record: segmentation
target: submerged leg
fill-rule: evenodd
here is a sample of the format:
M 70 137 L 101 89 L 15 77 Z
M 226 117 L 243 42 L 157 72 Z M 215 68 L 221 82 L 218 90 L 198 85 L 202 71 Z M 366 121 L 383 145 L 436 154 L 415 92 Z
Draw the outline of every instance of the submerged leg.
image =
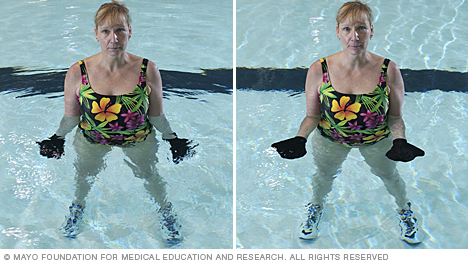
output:
M 166 198 L 166 183 L 159 173 L 156 167 L 156 163 L 158 162 L 156 154 L 158 149 L 158 143 L 153 132 L 147 136 L 145 141 L 136 143 L 136 144 L 122 149 L 128 159 L 124 160 L 131 169 L 136 177 L 146 180 L 145 181 L 144 187 L 157 204 L 161 207 L 165 206 L 167 201 Z
M 82 220 L 86 202 L 86 198 L 91 188 L 97 174 L 105 167 L 104 156 L 110 151 L 110 147 L 92 144 L 87 141 L 80 132 L 77 132 L 73 143 L 76 150 L 77 156 L 74 164 L 76 171 L 75 179 L 76 183 L 75 198 L 70 207 L 70 213 L 66 218 L 66 220 L 62 226 L 63 233 L 67 237 L 74 238 L 79 232 L 79 225 Z
M 391 148 L 392 144 L 391 139 L 387 138 L 376 144 L 371 146 L 361 148 L 360 150 L 366 162 L 371 168 L 371 172 L 381 178 L 388 192 L 393 196 L 398 207 L 397 212 L 398 210 L 397 216 L 400 221 L 401 233 L 400 238 L 404 241 L 411 244 L 416 244 L 422 242 L 425 236 L 423 232 L 420 228 L 419 220 L 415 217 L 413 212 L 411 209 L 411 205 L 406 196 L 406 186 L 404 181 L 399 174 L 396 168 L 396 162 L 389 159 L 384 154 Z
M 406 195 L 406 186 L 404 181 L 399 174 L 396 168 L 396 162 L 389 159 L 384 155 L 391 147 L 391 140 L 387 138 L 373 145 L 360 148 L 360 152 L 365 159 L 365 161 L 371 168 L 371 172 L 380 178 L 383 182 L 387 190 L 394 198 L 399 210 L 404 208 L 408 201 Z
M 75 137 L 74 144 L 77 155 L 74 165 L 76 170 L 76 187 L 74 203 L 78 204 L 85 208 L 86 202 L 86 198 L 90 191 L 98 173 L 106 167 L 104 156 L 111 151 L 111 147 L 104 145 L 89 143 L 80 132 L 77 132 Z
M 312 139 L 312 144 L 314 161 L 317 166 L 317 171 L 312 177 L 313 198 L 311 202 L 322 207 L 323 207 L 327 194 L 331 192 L 333 181 L 338 173 L 340 172 L 342 164 L 345 160 L 350 150 L 350 149 L 335 143 L 323 137 L 322 135 L 315 133 Z
M 312 143 L 314 160 L 317 166 L 317 171 L 312 177 L 313 198 L 311 202 L 306 205 L 307 220 L 300 225 L 300 238 L 305 239 L 312 239 L 318 237 L 318 227 L 322 214 L 326 196 L 331 192 L 333 181 L 336 177 L 336 174 L 339 173 L 342 164 L 346 158 L 350 150 L 350 149 L 337 144 L 330 141 L 319 134 L 315 133 L 312 138 Z
M 166 240 L 176 243 L 183 239 L 180 230 L 181 226 L 177 221 L 177 216 L 173 209 L 172 203 L 167 201 L 166 190 L 166 183 L 162 177 L 160 176 L 156 167 L 157 159 L 156 155 L 158 148 L 158 142 L 155 137 L 154 133 L 151 133 L 144 142 L 137 143 L 133 146 L 122 149 L 129 160 L 124 160 L 132 170 L 135 176 L 146 181 L 144 186 L 145 188 L 153 199 L 159 206 L 158 214 L 159 212 L 162 218 L 161 227 L 163 231 L 163 235 Z

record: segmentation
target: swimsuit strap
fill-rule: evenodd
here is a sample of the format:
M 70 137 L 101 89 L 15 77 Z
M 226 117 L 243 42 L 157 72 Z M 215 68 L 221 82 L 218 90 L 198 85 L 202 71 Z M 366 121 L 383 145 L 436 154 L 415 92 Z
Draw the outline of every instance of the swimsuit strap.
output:
M 146 71 L 147 66 L 148 62 L 148 59 L 144 58 L 142 63 L 142 67 L 140 68 L 144 69 L 145 73 Z
M 386 57 L 382 66 L 382 76 L 385 81 L 383 82 L 386 82 L 387 78 L 387 71 L 390 60 L 387 58 Z
M 328 73 L 328 68 L 325 58 L 321 58 L 323 59 L 320 59 L 322 68 L 322 74 L 327 73 Z
M 86 76 L 87 79 L 87 72 L 86 67 L 84 61 L 85 60 L 80 60 L 79 62 L 81 73 L 82 76 Z
M 385 72 L 387 70 L 390 60 L 391 59 L 385 58 L 383 65 L 385 65 L 385 67 L 382 66 L 383 69 L 384 67 Z

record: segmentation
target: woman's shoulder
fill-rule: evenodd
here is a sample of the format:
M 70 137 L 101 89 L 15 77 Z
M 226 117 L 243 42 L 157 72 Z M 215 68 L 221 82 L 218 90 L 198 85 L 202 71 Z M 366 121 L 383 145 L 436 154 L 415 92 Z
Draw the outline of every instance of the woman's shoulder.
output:
M 70 67 L 67 72 L 66 76 L 70 79 L 81 79 L 81 67 L 82 61 L 77 61 L 71 66 Z
M 324 57 L 317 60 L 313 63 L 311 65 L 308 70 L 308 74 L 312 76 L 320 76 L 324 73 L 323 70 L 323 64 L 326 63 L 326 58 Z

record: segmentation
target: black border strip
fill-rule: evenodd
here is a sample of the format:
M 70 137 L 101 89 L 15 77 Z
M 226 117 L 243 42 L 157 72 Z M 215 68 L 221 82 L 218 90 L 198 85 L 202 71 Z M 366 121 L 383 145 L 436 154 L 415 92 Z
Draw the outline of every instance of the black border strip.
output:
M 305 81 L 308 68 L 279 69 L 269 68 L 241 68 L 236 68 L 236 88 L 240 90 L 246 89 L 257 90 L 273 90 L 284 91 L 288 90 L 297 91 L 304 91 Z M 421 70 L 401 69 L 401 71 L 405 85 L 405 92 L 424 92 L 434 90 L 468 92 L 468 73 L 464 72 L 454 72 L 438 70 Z
M 22 92 L 17 98 L 48 94 L 53 95 L 48 98 L 53 98 L 63 96 L 63 88 L 66 70 L 46 73 L 34 74 L 34 71 L 27 71 L 15 68 L 0 68 L 0 78 L 2 81 L 0 85 L 0 92 Z M 184 94 L 183 90 L 188 90 L 185 93 L 190 94 L 190 91 L 204 91 L 216 93 L 232 94 L 233 86 L 233 69 L 208 69 L 200 73 L 182 72 L 176 71 L 160 70 L 163 81 L 163 91 L 171 91 L 175 93 Z

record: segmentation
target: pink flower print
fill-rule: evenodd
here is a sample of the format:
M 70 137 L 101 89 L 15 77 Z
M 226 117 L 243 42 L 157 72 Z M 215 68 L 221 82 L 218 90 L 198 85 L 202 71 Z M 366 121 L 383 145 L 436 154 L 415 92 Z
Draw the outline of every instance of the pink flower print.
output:
M 350 143 L 344 139 L 346 138 L 333 138 L 339 143 L 346 144 Z
M 111 127 L 111 131 L 120 131 L 124 128 L 123 126 L 119 126 L 117 121 L 116 123 L 115 121 L 115 124 L 109 123 L 110 127 Z
M 335 139 L 340 138 L 342 138 L 342 134 L 339 132 L 335 130 L 330 130 L 330 131 L 333 135 Z
M 95 138 L 98 139 L 104 139 L 104 137 L 100 132 L 96 131 L 91 131 L 91 134 L 94 135 Z
M 378 120 L 374 119 L 369 119 L 366 123 L 366 125 L 365 123 L 367 129 L 372 129 L 378 126 Z
M 142 73 L 140 73 L 139 80 L 139 84 L 140 86 L 142 82 L 146 82 L 146 79 L 144 78 Z
M 124 117 L 125 117 L 124 122 L 128 122 L 130 120 L 134 120 L 138 114 L 138 112 L 133 113 L 129 110 L 128 109 L 127 113 L 124 113 L 120 115 Z
M 386 119 L 384 114 L 381 115 L 376 118 L 377 124 L 377 126 L 379 126 L 385 123 Z
M 134 117 L 130 119 L 126 122 L 126 126 L 128 130 L 132 130 L 135 129 L 143 124 L 144 124 L 145 120 L 145 116 L 144 114 L 139 116 L 135 118 L 135 114 L 136 115 L 139 113 L 135 113 L 131 115 Z M 128 118 L 124 119 L 127 120 L 127 119 Z
M 326 72 L 327 73 L 323 73 L 323 83 L 328 83 L 330 81 L 328 73 Z
M 138 123 L 136 119 L 133 119 L 129 120 L 126 124 L 127 131 L 128 130 L 133 130 L 137 128 L 138 127 Z
M 98 140 L 97 142 L 104 145 L 109 145 L 109 141 L 108 143 L 107 139 L 101 139 L 103 140 Z
M 350 136 L 350 140 L 354 140 L 361 141 L 362 139 L 362 137 L 363 139 L 365 135 L 363 134 L 357 133 L 359 134 L 354 134 Z
M 365 122 L 370 119 L 374 119 L 377 114 L 378 113 L 373 113 L 369 111 L 371 110 L 367 110 L 367 113 L 363 113 L 359 114 L 362 116 L 366 116 L 365 117 L 363 121 Z
M 361 129 L 363 126 L 357 124 L 357 121 L 353 122 L 355 123 L 349 122 L 349 128 L 352 130 L 361 130 Z
M 382 82 L 386 82 L 386 80 L 383 76 L 383 72 L 382 74 L 381 72 L 378 85 L 381 86 Z
M 87 80 L 87 75 L 82 75 L 82 85 L 84 86 L 88 85 L 86 84 L 90 82 Z
M 112 138 L 111 139 L 114 141 L 123 141 L 124 139 L 124 135 L 114 135 L 110 137 Z
M 144 124 L 145 122 L 145 114 L 138 116 L 136 120 L 136 121 L 138 124 L 138 126 L 140 126 Z

